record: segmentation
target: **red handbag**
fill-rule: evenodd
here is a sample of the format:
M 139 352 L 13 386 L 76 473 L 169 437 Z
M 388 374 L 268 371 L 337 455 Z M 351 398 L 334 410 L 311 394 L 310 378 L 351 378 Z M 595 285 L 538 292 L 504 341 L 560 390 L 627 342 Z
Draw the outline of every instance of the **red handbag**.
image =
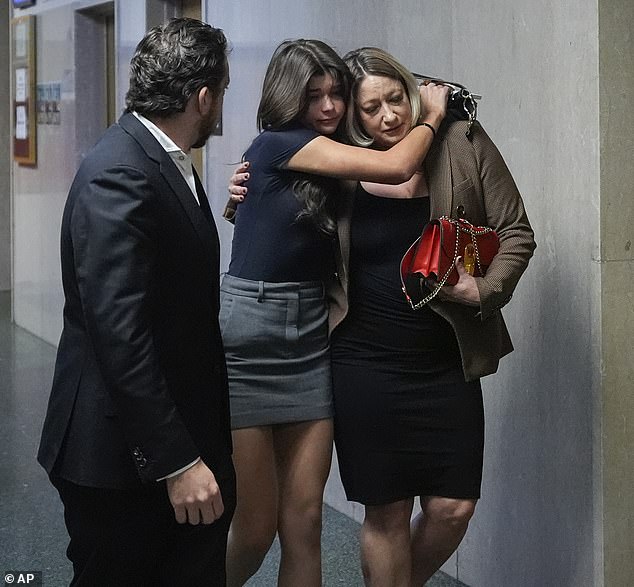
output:
M 400 268 L 402 288 L 408 302 L 413 309 L 420 309 L 438 294 L 443 285 L 455 285 L 459 278 L 455 265 L 457 258 L 462 255 L 465 268 L 472 276 L 483 276 L 499 249 L 499 237 L 491 227 L 475 226 L 463 218 L 455 219 L 445 216 L 429 221 L 421 235 L 409 248 L 402 259 Z M 412 295 L 416 289 L 415 297 L 423 298 L 415 302 Z

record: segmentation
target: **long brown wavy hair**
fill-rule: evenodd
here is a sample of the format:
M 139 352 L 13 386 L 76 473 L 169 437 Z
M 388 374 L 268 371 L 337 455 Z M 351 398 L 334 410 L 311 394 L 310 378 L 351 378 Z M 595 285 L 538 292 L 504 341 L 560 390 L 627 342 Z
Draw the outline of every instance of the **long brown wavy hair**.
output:
M 349 69 L 332 47 L 322 41 L 313 39 L 286 40 L 278 46 L 271 59 L 264 78 L 262 94 L 257 115 L 258 130 L 281 130 L 299 125 L 309 106 L 308 95 L 309 82 L 313 76 L 330 75 L 339 87 L 347 104 L 351 86 Z M 307 175 L 294 183 L 294 193 L 304 206 L 298 215 L 298 219 L 306 218 L 311 220 L 321 232 L 332 235 L 336 230 L 331 194 L 339 188 L 338 180 L 321 176 Z M 333 138 L 341 138 L 343 131 L 338 129 Z

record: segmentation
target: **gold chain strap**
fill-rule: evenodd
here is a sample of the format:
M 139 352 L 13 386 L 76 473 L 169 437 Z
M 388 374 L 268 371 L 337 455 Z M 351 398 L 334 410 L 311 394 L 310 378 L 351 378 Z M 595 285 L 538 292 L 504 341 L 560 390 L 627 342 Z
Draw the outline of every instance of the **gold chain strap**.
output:
M 463 232 L 470 235 L 472 240 L 476 256 L 476 261 L 481 275 L 484 274 L 481 265 L 479 252 L 477 244 L 475 228 L 471 223 L 464 219 L 461 220 L 468 225 L 468 228 L 463 228 L 458 220 L 453 219 L 447 216 L 441 216 L 438 221 L 446 220 L 454 226 L 456 231 L 455 240 L 455 247 L 453 260 L 448 269 L 440 281 L 436 284 L 436 288 L 420 301 L 414 304 L 407 293 L 404 284 L 402 289 L 412 309 L 417 310 L 421 308 L 437 296 L 441 289 L 445 284 L 451 272 L 454 268 L 458 257 L 459 249 L 459 232 Z M 482 235 L 494 231 L 489 227 L 484 227 L 477 234 Z

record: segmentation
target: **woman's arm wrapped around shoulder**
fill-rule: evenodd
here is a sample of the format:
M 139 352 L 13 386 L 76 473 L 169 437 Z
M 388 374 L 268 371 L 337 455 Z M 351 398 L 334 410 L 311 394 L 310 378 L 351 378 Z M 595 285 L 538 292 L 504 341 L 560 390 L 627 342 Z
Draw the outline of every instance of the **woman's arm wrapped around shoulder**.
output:
M 495 229 L 500 239 L 500 248 L 485 276 L 476 278 L 480 296 L 481 318 L 485 319 L 509 301 L 520 278 L 526 269 L 536 247 L 534 233 L 525 210 L 523 201 L 512 176 L 500 152 L 480 125 L 476 124 L 472 129 L 471 141 L 479 170 L 483 201 L 487 225 Z

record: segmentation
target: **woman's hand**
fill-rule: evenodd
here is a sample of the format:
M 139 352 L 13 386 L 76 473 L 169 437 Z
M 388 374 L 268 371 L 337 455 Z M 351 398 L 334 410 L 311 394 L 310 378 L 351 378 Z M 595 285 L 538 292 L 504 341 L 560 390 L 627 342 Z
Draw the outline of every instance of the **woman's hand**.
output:
M 466 271 L 462 257 L 458 257 L 455 264 L 459 277 L 458 282 L 453 286 L 444 285 L 439 293 L 440 299 L 472 306 L 480 306 L 480 295 L 475 278 Z
M 447 101 L 450 89 L 448 86 L 431 82 L 426 85 L 420 85 L 419 90 L 422 107 L 422 115 L 421 120 L 432 124 L 436 130 L 446 115 L 447 105 Z
M 233 175 L 231 176 L 229 185 L 228 186 L 231 201 L 238 203 L 242 202 L 247 192 L 247 188 L 241 184 L 249 179 L 249 174 L 247 170 L 249 167 L 249 162 L 242 162 L 234 171 Z

